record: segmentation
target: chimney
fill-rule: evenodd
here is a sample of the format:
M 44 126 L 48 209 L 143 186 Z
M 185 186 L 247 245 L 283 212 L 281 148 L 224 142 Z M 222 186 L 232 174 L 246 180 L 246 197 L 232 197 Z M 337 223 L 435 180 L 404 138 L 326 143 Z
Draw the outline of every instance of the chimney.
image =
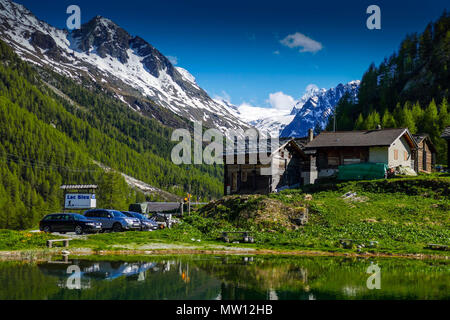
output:
M 313 129 L 309 129 L 308 132 L 308 142 L 309 142 L 313 141 L 314 137 L 314 133 Z

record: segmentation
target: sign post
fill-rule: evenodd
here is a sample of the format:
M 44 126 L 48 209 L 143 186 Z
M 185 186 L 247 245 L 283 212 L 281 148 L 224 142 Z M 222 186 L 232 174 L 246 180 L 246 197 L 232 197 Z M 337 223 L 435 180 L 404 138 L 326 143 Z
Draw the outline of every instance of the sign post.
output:
M 93 209 L 97 207 L 96 198 L 95 190 L 99 187 L 96 185 L 64 185 L 60 188 L 64 190 L 64 212 L 69 209 L 74 210 Z
M 69 193 L 65 195 L 65 209 L 91 209 L 96 208 L 96 198 L 95 194 L 75 194 Z

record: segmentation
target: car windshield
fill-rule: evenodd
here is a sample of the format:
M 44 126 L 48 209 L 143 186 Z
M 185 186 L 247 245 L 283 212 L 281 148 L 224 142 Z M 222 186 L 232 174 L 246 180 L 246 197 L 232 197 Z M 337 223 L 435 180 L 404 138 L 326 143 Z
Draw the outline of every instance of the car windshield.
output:
M 133 213 L 135 212 L 131 213 L 133 217 L 140 219 L 141 220 L 146 218 L 142 215 L 138 213 Z
M 128 217 L 134 217 L 134 215 L 132 213 L 128 212 L 121 212 Z
M 110 211 L 110 212 L 114 217 L 119 218 L 123 218 L 127 217 L 126 215 L 121 212 L 117 211 Z
M 85 216 L 77 214 L 73 214 L 70 216 L 72 216 L 74 220 L 79 221 L 84 220 L 88 220 Z

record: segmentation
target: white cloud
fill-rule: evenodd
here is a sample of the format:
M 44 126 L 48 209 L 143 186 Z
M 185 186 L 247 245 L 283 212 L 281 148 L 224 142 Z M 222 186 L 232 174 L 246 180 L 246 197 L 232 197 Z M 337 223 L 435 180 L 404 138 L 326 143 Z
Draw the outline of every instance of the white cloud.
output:
M 278 55 L 281 53 L 279 52 L 281 51 L 277 50 L 273 52 L 273 54 Z
M 178 63 L 178 58 L 175 56 L 167 56 L 167 57 L 169 60 L 173 65 L 177 65 Z
M 279 110 L 292 110 L 293 106 L 294 106 L 295 102 L 294 98 L 281 92 L 275 92 L 277 93 L 272 93 L 269 95 L 269 99 L 268 101 L 270 104 L 272 108 Z
M 280 111 L 276 109 L 272 108 L 266 108 L 253 106 L 250 104 L 246 102 L 245 102 L 238 106 L 238 110 L 243 120 L 249 122 L 257 120 L 276 116 L 280 114 Z
M 246 102 L 243 103 L 239 106 L 237 108 L 241 116 L 245 121 L 249 122 L 262 119 L 271 118 L 277 118 L 281 116 L 285 116 L 289 115 L 291 111 L 295 104 L 294 98 L 281 92 L 277 92 L 269 94 L 269 99 L 265 101 L 270 104 L 270 107 L 258 107 Z
M 323 47 L 321 43 L 310 38 L 301 33 L 297 32 L 296 33 L 289 35 L 280 41 L 280 43 L 290 48 L 300 48 L 299 52 L 310 52 L 314 53 L 320 51 Z

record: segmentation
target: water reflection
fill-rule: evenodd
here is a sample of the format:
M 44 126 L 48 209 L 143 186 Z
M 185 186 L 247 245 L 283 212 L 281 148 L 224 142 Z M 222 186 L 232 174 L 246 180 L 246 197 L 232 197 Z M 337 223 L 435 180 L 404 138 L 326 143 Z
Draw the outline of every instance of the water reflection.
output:
M 256 299 L 260 300 L 295 299 L 313 300 L 318 299 L 449 299 L 450 279 L 449 267 L 447 261 L 418 261 L 402 259 L 381 259 L 376 261 L 330 257 L 279 257 L 257 256 L 253 257 L 231 256 L 191 256 L 189 257 L 119 257 L 83 259 L 66 258 L 35 264 L 20 262 L 0 262 L 0 299 L 147 299 L 151 300 L 158 299 L 212 299 L 235 300 Z M 372 262 L 376 262 L 381 268 L 381 290 L 370 290 L 366 283 L 369 275 L 365 272 Z

